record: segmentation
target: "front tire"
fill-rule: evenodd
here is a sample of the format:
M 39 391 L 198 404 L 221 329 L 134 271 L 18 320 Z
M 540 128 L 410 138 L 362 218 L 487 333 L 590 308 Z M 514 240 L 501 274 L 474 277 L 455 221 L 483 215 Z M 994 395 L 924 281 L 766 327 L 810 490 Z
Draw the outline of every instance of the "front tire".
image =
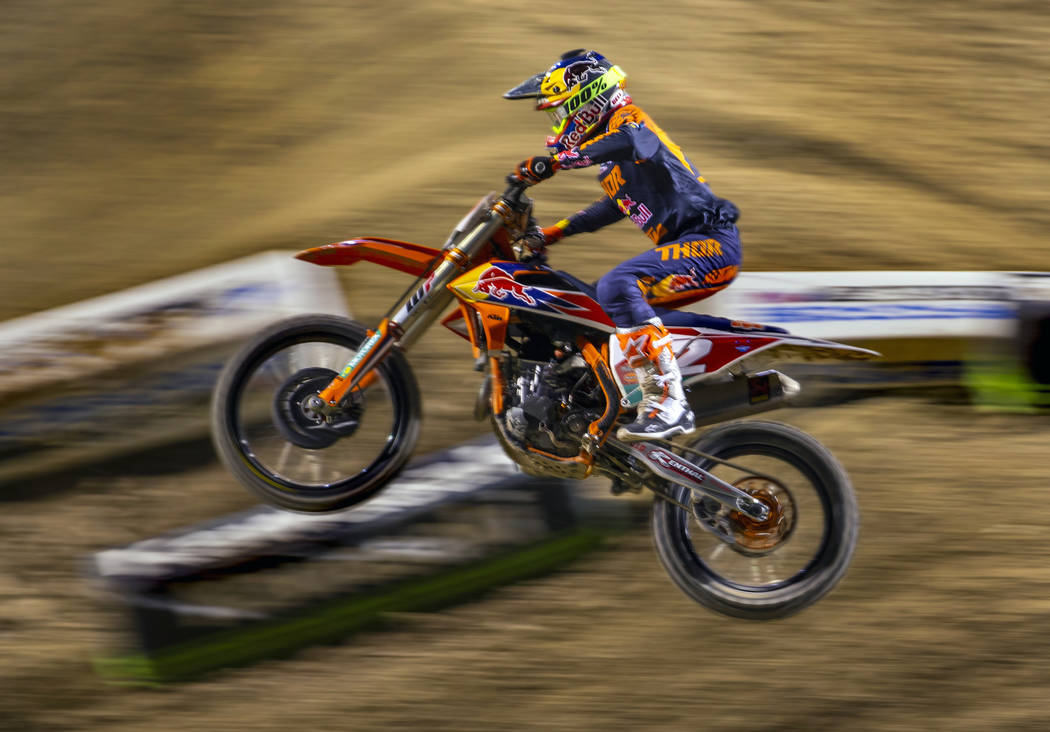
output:
M 855 496 L 847 474 L 832 454 L 815 439 L 795 428 L 777 423 L 750 421 L 721 425 L 700 436 L 691 447 L 732 463 L 741 470 L 689 455 L 696 464 L 776 506 L 779 525 L 760 525 L 732 511 L 719 518 L 735 541 L 728 542 L 701 526 L 700 519 L 709 515 L 701 505 L 689 512 L 662 498 L 655 499 L 651 516 L 651 528 L 658 557 L 675 584 L 690 597 L 711 610 L 735 617 L 760 620 L 786 617 L 812 604 L 828 593 L 847 572 L 859 534 L 859 514 Z M 672 484 L 674 499 L 691 506 L 689 490 Z
M 373 496 L 401 470 L 414 448 L 420 429 L 420 393 L 408 363 L 399 351 L 391 351 L 374 370 L 376 377 L 366 389 L 355 388 L 343 401 L 341 413 L 328 420 L 310 411 L 304 401 L 325 387 L 368 337 L 367 329 L 359 323 L 331 315 L 306 315 L 283 320 L 254 337 L 225 367 L 212 394 L 212 438 L 222 462 L 242 484 L 266 502 L 284 509 L 305 512 L 325 512 L 346 508 Z

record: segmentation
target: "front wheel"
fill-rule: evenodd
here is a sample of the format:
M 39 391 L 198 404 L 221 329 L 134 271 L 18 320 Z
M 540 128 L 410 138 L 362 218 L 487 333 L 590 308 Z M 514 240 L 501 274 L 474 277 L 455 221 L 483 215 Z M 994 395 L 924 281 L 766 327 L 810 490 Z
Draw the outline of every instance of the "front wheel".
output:
M 212 438 L 223 463 L 241 483 L 267 502 L 285 509 L 308 512 L 325 512 L 349 507 L 373 495 L 400 471 L 415 446 L 420 424 L 420 394 L 411 369 L 401 353 L 392 350 L 376 368 L 366 386 L 349 392 L 335 415 L 322 415 L 310 409 L 309 398 L 321 391 L 356 353 L 369 334 L 361 324 L 330 315 L 306 315 L 279 322 L 252 339 L 227 365 L 216 384 L 212 406 Z
M 858 538 L 859 512 L 849 478 L 834 456 L 812 437 L 793 427 L 776 423 L 749 421 L 719 426 L 704 434 L 689 446 L 733 465 L 692 457 L 699 466 L 756 497 L 770 509 L 769 517 L 762 523 L 707 499 L 694 503 L 686 487 L 670 486 L 675 501 L 693 508 L 688 511 L 663 498 L 655 499 L 650 524 L 659 558 L 674 582 L 691 598 L 716 612 L 747 619 L 771 619 L 787 616 L 812 604 L 829 592 L 847 571 Z

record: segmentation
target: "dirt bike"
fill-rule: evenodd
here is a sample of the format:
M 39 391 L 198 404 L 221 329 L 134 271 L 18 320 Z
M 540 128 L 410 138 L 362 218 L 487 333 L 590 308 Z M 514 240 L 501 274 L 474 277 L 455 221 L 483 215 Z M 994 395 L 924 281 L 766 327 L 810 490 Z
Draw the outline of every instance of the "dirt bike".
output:
M 615 437 L 616 427 L 630 420 L 642 397 L 635 374 L 622 355 L 612 322 L 597 303 L 593 287 L 533 256 L 523 244 L 533 209 L 524 184 L 509 178 L 506 191 L 484 197 L 456 226 L 442 249 L 382 238 L 360 238 L 305 250 L 295 257 L 326 267 L 368 261 L 417 276 L 416 281 L 373 330 L 341 317 L 308 314 L 280 322 L 256 336 L 227 365 L 216 386 L 212 412 L 214 440 L 222 460 L 237 479 L 267 502 L 285 509 L 308 512 L 341 510 L 371 497 L 392 479 L 410 456 L 420 430 L 420 390 L 403 352 L 455 301 L 443 324 L 470 342 L 477 370 L 485 372 L 474 411 L 479 420 L 489 419 L 507 455 L 528 475 L 576 479 L 600 474 L 612 479 L 612 492 L 651 490 L 655 495 L 650 524 L 658 556 L 674 582 L 690 597 L 711 609 L 734 616 L 757 619 L 781 617 L 805 607 L 826 594 L 845 573 L 856 545 L 859 517 L 848 475 L 829 451 L 797 428 L 770 422 L 740 421 L 669 441 L 623 442 Z M 775 408 L 799 391 L 799 383 L 769 366 L 782 361 L 869 358 L 879 355 L 865 349 L 797 336 L 778 328 L 677 311 L 663 312 L 698 426 Z

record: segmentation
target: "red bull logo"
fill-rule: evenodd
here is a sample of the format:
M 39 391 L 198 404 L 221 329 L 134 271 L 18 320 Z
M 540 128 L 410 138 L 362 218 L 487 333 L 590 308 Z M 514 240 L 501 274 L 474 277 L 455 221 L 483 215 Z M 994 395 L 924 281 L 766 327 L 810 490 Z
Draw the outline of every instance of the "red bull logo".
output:
M 697 289 L 701 286 L 694 275 L 688 275 L 676 274 L 669 277 L 666 283 L 667 289 L 672 292 L 680 292 L 692 289 Z
M 528 292 L 531 288 L 518 282 L 500 268 L 493 266 L 487 269 L 479 278 L 474 286 L 473 291 L 477 293 L 482 293 L 494 298 L 502 300 L 509 296 L 519 301 L 535 306 L 537 302 Z
M 638 227 L 643 227 L 652 217 L 651 211 L 643 204 L 638 203 L 628 196 L 624 194 L 623 198 L 616 198 L 615 200 L 620 212 L 629 217 Z
M 571 89 L 575 86 L 589 79 L 601 76 L 605 70 L 595 62 L 589 61 L 573 63 L 564 69 L 564 82 L 566 89 Z

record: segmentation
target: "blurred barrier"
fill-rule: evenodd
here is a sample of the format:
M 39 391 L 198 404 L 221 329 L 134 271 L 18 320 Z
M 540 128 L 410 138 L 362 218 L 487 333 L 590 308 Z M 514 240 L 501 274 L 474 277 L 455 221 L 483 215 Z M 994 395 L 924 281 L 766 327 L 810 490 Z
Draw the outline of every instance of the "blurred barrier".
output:
M 379 496 L 353 509 L 332 514 L 302 515 L 261 507 L 163 537 L 97 553 L 88 561 L 88 574 L 125 613 L 137 650 L 97 661 L 97 669 L 108 678 L 130 681 L 160 681 L 190 677 L 211 669 L 284 654 L 309 644 L 336 640 L 363 628 L 383 622 L 389 612 L 429 610 L 479 593 L 493 586 L 547 571 L 596 546 L 604 534 L 629 522 L 630 502 L 588 499 L 567 481 L 534 479 L 519 472 L 493 439 L 484 439 L 415 462 Z
M 695 305 L 694 309 L 737 319 L 782 326 L 810 337 L 856 342 L 916 338 L 1009 338 L 1015 330 L 1017 275 L 997 272 L 885 272 L 745 272 L 725 291 Z
M 1036 409 L 1050 404 L 1050 274 L 997 272 L 771 272 L 743 273 L 729 289 L 691 307 L 695 310 L 737 319 L 781 326 L 802 335 L 843 341 L 880 350 L 885 357 L 869 364 L 851 364 L 847 370 L 825 365 L 807 365 L 784 370 L 792 374 L 802 371 L 821 376 L 822 387 L 868 385 L 887 387 L 966 383 L 979 403 L 1008 405 L 1017 402 Z
M 1012 296 L 1016 309 L 1016 336 L 1011 340 L 984 350 L 984 358 L 972 359 L 967 365 L 965 381 L 979 407 L 1025 412 L 1034 412 L 1050 409 L 1050 273 L 1017 273 L 1012 276 Z
M 44 470 L 62 469 L 128 452 L 207 435 L 209 396 L 218 371 L 240 341 L 277 319 L 302 312 L 347 313 L 334 272 L 295 260 L 288 253 L 268 252 L 0 324 L 0 483 L 24 479 Z

